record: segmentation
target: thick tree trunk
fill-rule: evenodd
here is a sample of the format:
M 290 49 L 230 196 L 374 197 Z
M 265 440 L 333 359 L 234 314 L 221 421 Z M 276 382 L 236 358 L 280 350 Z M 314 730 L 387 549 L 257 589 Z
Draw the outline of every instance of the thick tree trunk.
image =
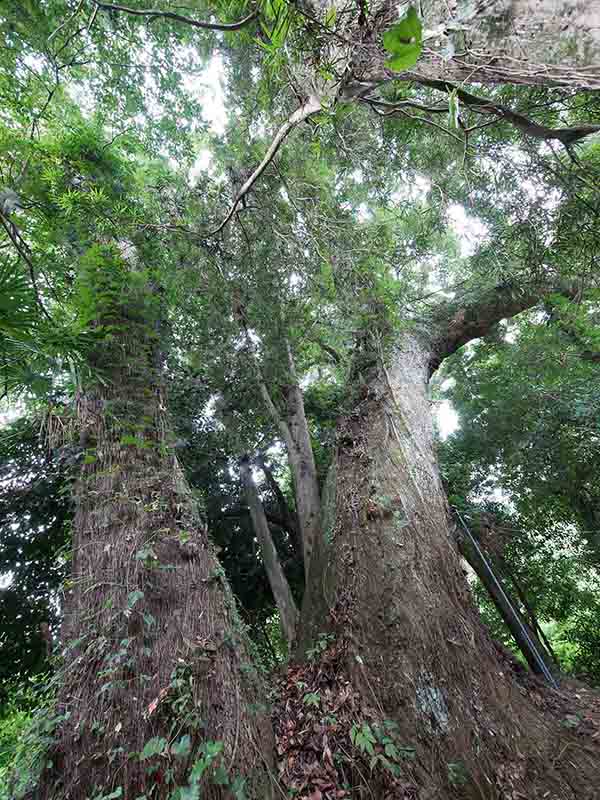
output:
M 425 22 L 425 30 L 430 33 L 423 59 L 415 70 L 418 75 L 479 83 L 504 83 L 592 88 L 600 87 L 600 10 L 598 4 L 584 0 L 493 0 L 489 2 L 451 4 L 437 0 L 425 0 L 421 5 Z
M 448 509 L 436 463 L 432 419 L 426 391 L 432 355 L 416 338 L 406 336 L 388 372 L 382 365 L 373 367 L 364 384 L 358 388 L 354 410 L 339 423 L 335 473 L 335 512 L 319 557 L 314 559 L 299 639 L 304 648 L 319 628 L 335 637 L 337 648 L 346 653 L 345 666 L 351 683 L 360 690 L 364 707 L 370 706 L 378 716 L 396 721 L 400 745 L 417 749 L 411 773 L 424 798 L 455 796 L 488 798 L 503 797 L 541 797 L 545 791 L 558 798 L 593 798 L 595 790 L 572 775 L 566 784 L 549 761 L 555 741 L 542 715 L 527 704 L 499 658 L 471 603 L 450 527 Z
M 113 292 L 109 310 L 97 320 L 113 333 L 95 352 L 94 367 L 103 371 L 103 381 L 79 395 L 75 419 L 86 454 L 74 492 L 75 507 L 72 575 L 66 601 L 62 643 L 64 661 L 58 705 L 61 716 L 49 758 L 52 766 L 43 771 L 36 798 L 79 800 L 107 795 L 126 799 L 175 797 L 174 789 L 196 779 L 203 798 L 222 798 L 232 796 L 223 782 L 246 781 L 249 797 L 271 796 L 266 767 L 271 759 L 270 726 L 263 716 L 248 712 L 259 694 L 233 598 L 169 443 L 157 348 L 159 318 L 151 291 L 139 291 L 138 295 Z M 107 272 L 127 267 L 101 264 L 92 284 L 99 304 L 106 300 Z
M 417 8 L 423 23 L 423 47 L 418 63 L 408 72 L 394 74 L 400 80 L 443 80 L 461 83 L 538 85 L 591 89 L 600 88 L 600 9 L 597 4 L 579 0 L 501 0 L 449 3 L 444 0 L 422 0 L 412 4 Z M 393 73 L 384 65 L 389 56 L 382 46 L 381 35 L 401 16 L 411 3 L 396 4 L 390 0 L 376 0 L 365 7 L 359 5 L 351 13 L 342 0 L 334 0 L 338 23 L 329 46 L 349 64 L 348 73 L 354 80 L 376 82 L 390 78 Z M 322 19 L 332 4 L 329 0 L 313 0 L 310 4 L 312 16 Z M 340 74 L 345 71 L 335 62 Z
M 284 634 L 291 649 L 295 640 L 298 617 L 297 608 L 273 541 L 263 506 L 251 474 L 249 461 L 246 456 L 241 462 L 240 467 L 242 479 L 253 525 L 259 544 L 263 561 L 270 585 L 279 613 Z

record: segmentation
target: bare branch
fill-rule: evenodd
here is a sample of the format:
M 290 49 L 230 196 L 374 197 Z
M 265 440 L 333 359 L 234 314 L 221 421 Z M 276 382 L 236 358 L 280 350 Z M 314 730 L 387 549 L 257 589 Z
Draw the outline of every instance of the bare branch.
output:
M 148 10 L 136 9 L 114 4 L 99 2 L 94 1 L 97 8 L 104 10 L 121 12 L 136 16 L 148 17 L 152 20 L 158 18 L 164 18 L 168 19 L 202 29 L 222 31 L 235 31 L 244 27 L 259 16 L 257 9 L 244 18 L 234 23 L 211 23 L 197 20 L 169 11 L 146 9 Z
M 49 44 L 53 38 L 64 28 L 69 25 L 72 20 L 79 14 L 83 6 L 84 0 L 80 0 L 80 1 L 75 11 L 53 31 L 48 37 L 47 40 Z
M 227 225 L 235 213 L 239 204 L 271 162 L 282 144 L 292 130 L 298 125 L 321 110 L 321 99 L 312 95 L 304 105 L 297 109 L 279 129 L 272 141 L 263 160 L 246 181 L 237 194 L 227 215 L 217 228 L 210 232 L 210 235 L 216 235 Z

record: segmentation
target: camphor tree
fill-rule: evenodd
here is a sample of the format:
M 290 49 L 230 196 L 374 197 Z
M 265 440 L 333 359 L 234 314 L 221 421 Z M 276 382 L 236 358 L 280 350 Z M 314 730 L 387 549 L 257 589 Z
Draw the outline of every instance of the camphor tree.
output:
M 257 10 L 242 9 L 220 48 L 229 65 L 232 93 L 247 90 L 242 117 L 213 148 L 217 164 L 228 147 L 258 164 L 213 227 L 206 225 L 207 209 L 217 210 L 226 192 L 207 177 L 196 192 L 164 173 L 162 198 L 144 205 L 145 184 L 132 185 L 111 144 L 65 137 L 45 169 L 33 170 L 44 150 L 32 154 L 21 189 L 52 205 L 50 221 L 40 224 L 35 254 L 61 257 L 52 277 L 68 296 L 72 315 L 94 333 L 82 359 L 89 372 L 77 398 L 75 428 L 84 452 L 75 494 L 74 582 L 67 598 L 63 639 L 66 650 L 52 765 L 42 772 L 39 797 L 120 796 L 193 796 L 201 780 L 203 796 L 246 795 L 267 797 L 271 742 L 251 708 L 245 653 L 224 582 L 169 446 L 161 363 L 173 329 L 191 328 L 186 352 L 192 357 L 195 334 L 243 364 L 263 411 L 280 432 L 292 474 L 306 585 L 297 633 L 298 657 L 318 653 L 333 660 L 362 738 L 349 734 L 351 744 L 374 752 L 374 728 L 396 731 L 383 760 L 371 762 L 371 773 L 341 793 L 369 791 L 375 796 L 594 797 L 598 754 L 583 748 L 567 762 L 560 757 L 572 739 L 526 699 L 498 657 L 473 608 L 463 581 L 437 462 L 427 384 L 446 358 L 499 323 L 558 295 L 573 299 L 588 291 L 595 279 L 587 263 L 565 264 L 570 241 L 555 212 L 586 183 L 585 163 L 547 156 L 557 181 L 526 183 L 526 170 L 553 140 L 569 146 L 595 132 L 593 103 L 585 95 L 525 93 L 525 100 L 544 122 L 534 124 L 507 104 L 520 95 L 511 89 L 482 99 L 439 74 L 418 75 L 422 28 L 413 12 L 386 38 L 398 12 L 387 6 L 327 9 L 271 4 Z M 24 75 L 30 50 L 45 57 L 43 80 L 56 78 L 57 88 L 31 105 L 28 120 L 37 143 L 64 74 L 104 99 L 105 126 L 123 113 L 138 124 L 139 82 L 120 94 L 128 79 L 150 62 L 149 93 L 160 88 L 178 102 L 183 61 L 210 48 L 200 17 L 99 3 L 53 4 L 42 21 L 33 9 L 15 11 L 3 30 Z M 327 480 L 320 479 L 302 385 L 320 360 L 314 349 L 341 362 L 328 373 L 342 388 Z M 490 233 L 471 258 L 459 258 L 441 233 L 453 201 L 469 195 Z M 140 133 L 151 147 L 162 133 L 170 150 L 185 154 L 185 126 L 168 125 L 160 107 Z M 285 121 L 266 142 L 250 128 L 261 122 L 289 82 L 297 97 L 284 99 Z M 390 79 L 416 66 L 415 87 L 398 95 Z M 259 13 L 267 69 L 263 75 L 252 33 Z M 423 202 L 401 184 L 425 175 L 429 189 Z M 409 107 L 429 128 L 392 122 Z M 483 152 L 475 165 L 470 140 L 479 126 Z M 310 778 L 295 788 L 318 797 L 321 790 Z M 352 181 L 356 152 L 362 156 L 363 180 Z M 449 98 L 442 107 L 425 105 L 439 89 Z M 365 115 L 373 111 L 390 116 L 379 129 Z M 460 152 L 450 151 L 440 135 L 460 140 Z M 178 106 L 188 128 L 192 105 Z M 295 128 L 291 154 L 280 146 Z M 528 134 L 533 142 L 520 148 L 516 135 Z M 207 321 L 222 333 L 206 338 Z M 228 403 L 226 382 L 214 387 Z M 438 113 L 449 123 L 434 133 Z M 39 303 L 55 308 L 44 290 Z M 385 48 L 396 62 L 385 68 Z M 88 170 L 98 184 L 86 189 Z M 593 207 L 585 224 L 597 224 Z

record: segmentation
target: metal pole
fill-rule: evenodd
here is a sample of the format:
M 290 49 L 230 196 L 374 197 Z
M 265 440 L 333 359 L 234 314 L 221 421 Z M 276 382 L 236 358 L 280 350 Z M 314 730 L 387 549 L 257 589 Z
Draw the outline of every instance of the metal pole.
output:
M 519 628 L 530 649 L 542 673 L 550 685 L 557 689 L 559 688 L 558 683 L 548 668 L 543 658 L 536 647 L 522 621 L 497 579 L 495 574 L 479 545 L 464 521 L 458 509 L 452 507 L 472 544 L 494 583 L 499 593 L 503 598 L 509 608 L 514 620 Z

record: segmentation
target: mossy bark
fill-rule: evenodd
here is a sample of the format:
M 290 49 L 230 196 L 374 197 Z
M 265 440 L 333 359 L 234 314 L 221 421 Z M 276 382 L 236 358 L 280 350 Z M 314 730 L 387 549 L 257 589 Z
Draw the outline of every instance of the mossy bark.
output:
M 90 359 L 103 378 L 79 394 L 76 405 L 77 426 L 85 447 L 80 474 L 74 489 L 75 509 L 72 572 L 65 598 L 65 618 L 62 634 L 62 665 L 58 710 L 62 715 L 36 797 L 79 800 L 107 795 L 134 800 L 139 797 L 172 798 L 175 787 L 185 787 L 195 775 L 203 799 L 231 797 L 231 784 L 245 782 L 247 797 L 269 797 L 272 734 L 268 718 L 252 706 L 262 696 L 233 598 L 170 444 L 160 372 L 160 323 L 156 295 L 148 284 L 120 298 L 115 297 L 93 323 L 109 330 Z

